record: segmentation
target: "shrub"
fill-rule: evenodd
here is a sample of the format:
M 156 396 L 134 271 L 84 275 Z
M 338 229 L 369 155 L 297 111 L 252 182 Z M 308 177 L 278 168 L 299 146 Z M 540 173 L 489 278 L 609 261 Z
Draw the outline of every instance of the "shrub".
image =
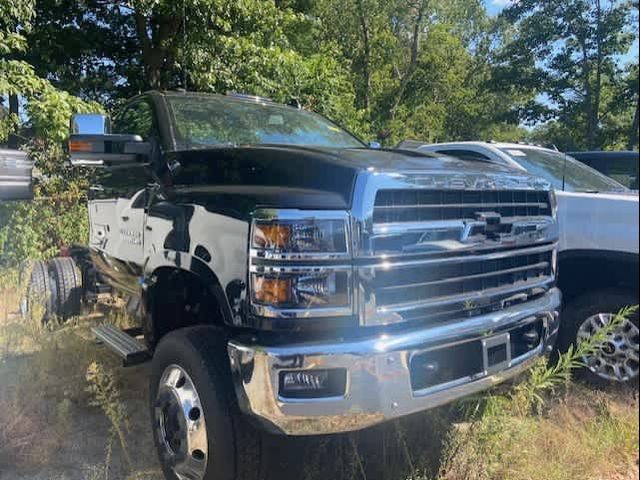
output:
M 86 204 L 86 193 L 88 185 L 87 176 L 80 170 L 64 166 L 66 157 L 60 144 L 49 141 L 32 141 L 26 148 L 42 178 L 35 188 L 36 199 L 31 202 L 9 202 L 0 204 L 0 266 L 15 266 L 25 259 L 49 258 L 57 255 L 61 246 L 73 244 L 83 244 L 87 242 L 89 228 Z

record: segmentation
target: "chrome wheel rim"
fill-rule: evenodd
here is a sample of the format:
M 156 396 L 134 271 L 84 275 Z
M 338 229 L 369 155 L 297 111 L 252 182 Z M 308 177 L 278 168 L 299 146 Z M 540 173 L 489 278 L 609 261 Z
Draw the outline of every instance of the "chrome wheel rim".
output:
M 583 357 L 583 360 L 588 369 L 606 381 L 626 382 L 637 377 L 640 371 L 639 354 L 639 344 L 640 332 L 637 326 L 626 318 L 615 331 L 608 335 L 603 343 L 590 355 Z M 579 329 L 577 335 L 578 343 L 582 342 L 607 325 L 617 316 L 611 313 L 599 313 L 586 319 Z
M 165 370 L 161 378 L 155 404 L 155 430 L 164 464 L 170 467 L 177 478 L 181 480 L 203 480 L 206 471 L 208 460 L 208 440 L 203 408 L 197 391 L 193 382 L 187 373 L 180 366 L 170 365 Z

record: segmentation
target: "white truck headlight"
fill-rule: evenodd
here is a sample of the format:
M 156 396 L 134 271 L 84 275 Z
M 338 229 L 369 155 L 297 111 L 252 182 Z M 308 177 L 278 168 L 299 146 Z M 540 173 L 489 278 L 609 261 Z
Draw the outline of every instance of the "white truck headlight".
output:
M 552 216 L 555 217 L 557 216 L 557 208 L 558 206 L 557 201 L 557 197 L 554 189 L 549 190 L 549 196 L 550 208 Z

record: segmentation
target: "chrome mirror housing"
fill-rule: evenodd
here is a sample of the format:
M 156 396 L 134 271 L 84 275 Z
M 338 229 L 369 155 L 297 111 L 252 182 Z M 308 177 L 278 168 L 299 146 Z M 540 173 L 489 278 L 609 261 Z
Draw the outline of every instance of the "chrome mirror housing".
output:
M 93 114 L 77 114 L 72 117 L 70 124 L 69 148 L 70 162 L 73 166 L 86 167 L 115 167 L 147 162 L 151 151 L 151 145 L 143 140 L 140 136 L 127 134 L 111 134 L 110 122 L 109 117 L 103 114 L 91 113 Z

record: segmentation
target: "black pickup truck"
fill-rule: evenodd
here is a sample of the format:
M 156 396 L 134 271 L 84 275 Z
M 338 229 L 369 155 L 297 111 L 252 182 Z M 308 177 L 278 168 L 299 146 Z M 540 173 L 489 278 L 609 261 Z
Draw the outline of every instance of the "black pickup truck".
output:
M 560 294 L 555 286 L 558 230 L 554 195 L 546 181 L 500 166 L 405 151 L 370 148 L 341 127 L 314 113 L 257 97 L 150 91 L 129 101 L 111 122 L 102 115 L 78 115 L 73 119 L 69 147 L 72 164 L 95 171 L 89 210 L 91 228 L 89 245 L 34 269 L 34 277 L 56 294 L 49 313 L 68 316 L 105 288 L 126 297 L 140 327 L 125 332 L 108 325 L 97 327 L 94 333 L 129 364 L 152 359 L 150 384 L 152 429 L 167 479 L 246 479 L 259 477 L 264 434 L 309 435 L 352 431 L 452 401 L 517 375 L 552 348 L 558 331 Z

